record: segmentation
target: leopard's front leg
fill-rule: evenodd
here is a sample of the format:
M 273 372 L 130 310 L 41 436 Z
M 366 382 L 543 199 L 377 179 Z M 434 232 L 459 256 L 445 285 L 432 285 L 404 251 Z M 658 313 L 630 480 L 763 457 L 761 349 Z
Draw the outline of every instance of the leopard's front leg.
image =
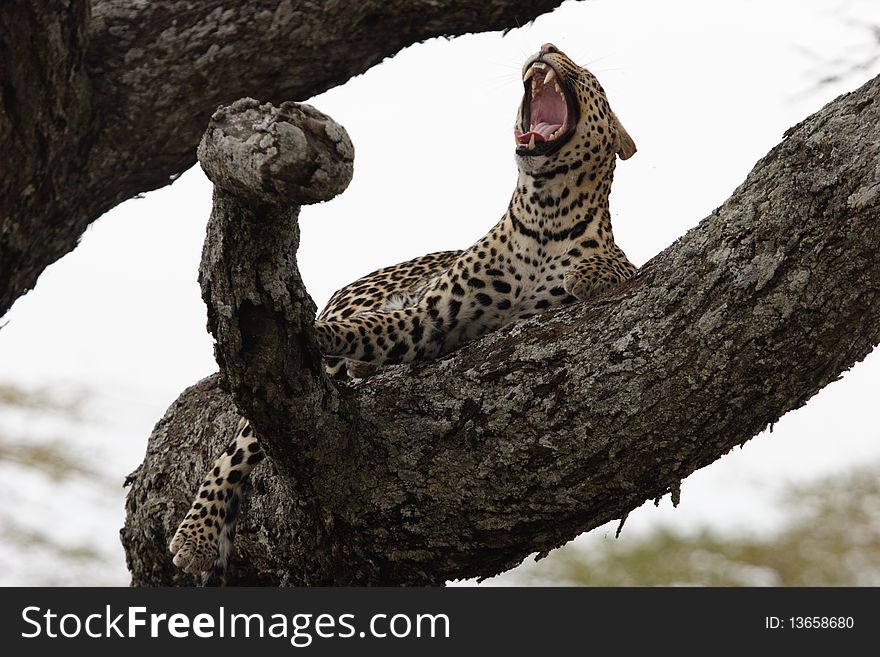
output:
M 242 417 L 239 423 L 236 435 L 224 451 L 214 462 L 204 479 L 189 512 L 179 526 L 169 545 L 175 565 L 195 575 L 203 573 L 203 585 L 222 585 L 231 553 L 243 482 L 255 465 L 264 458 L 264 454 L 248 421 Z
M 582 301 L 586 300 L 632 277 L 638 269 L 628 261 L 625 256 L 621 253 L 612 257 L 602 254 L 594 254 L 579 260 L 572 264 L 564 275 L 563 282 L 566 292 Z

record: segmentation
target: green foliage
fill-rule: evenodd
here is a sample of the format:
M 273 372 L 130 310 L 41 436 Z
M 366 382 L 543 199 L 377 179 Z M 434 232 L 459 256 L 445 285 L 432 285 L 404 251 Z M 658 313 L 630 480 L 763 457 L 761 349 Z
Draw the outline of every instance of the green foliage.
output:
M 100 562 L 104 557 L 94 548 L 87 545 L 63 545 L 53 540 L 44 533 L 27 529 L 7 520 L 1 524 L 4 534 L 4 539 L 10 543 L 18 546 L 22 549 L 30 551 L 37 549 L 45 550 L 60 558 L 83 562 Z
M 63 415 L 71 419 L 81 419 L 81 408 L 85 398 L 85 393 L 78 393 L 65 399 L 58 393 L 46 389 L 32 390 L 26 390 L 15 385 L 0 383 L 0 408 L 5 407 L 44 412 L 50 412 Z
M 10 462 L 43 472 L 56 481 L 71 476 L 83 476 L 101 479 L 98 473 L 73 456 L 73 441 L 54 438 L 12 437 L 0 433 L 0 461 Z M 78 422 L 83 420 L 82 406 L 86 398 L 85 393 L 78 393 L 64 397 L 59 393 L 45 389 L 35 390 L 28 390 L 9 384 L 0 384 L 0 412 L 4 407 L 34 414 L 53 414 L 65 420 Z
M 0 462 L 5 461 L 14 463 L 40 471 L 56 481 L 73 476 L 81 476 L 88 477 L 98 480 L 102 479 L 102 475 L 71 455 L 70 447 L 59 440 L 51 440 L 35 444 L 14 444 L 8 439 L 0 436 Z
M 784 495 L 783 503 L 790 513 L 788 526 L 773 535 L 758 537 L 729 537 L 707 530 L 685 536 L 667 528 L 660 528 L 643 537 L 610 539 L 589 548 L 569 547 L 556 551 L 538 565 L 525 568 L 521 575 L 530 584 L 605 586 L 658 586 L 681 585 L 736 586 L 876 586 L 880 584 L 880 467 L 837 476 L 808 485 L 791 488 Z
M 9 384 L 0 384 L 0 463 L 9 468 L 14 479 L 31 472 L 49 478 L 41 483 L 40 477 L 30 478 L 24 491 L 17 487 L 12 493 L 12 504 L 0 510 L 0 546 L 24 572 L 8 571 L 0 574 L 0 585 L 31 583 L 50 585 L 113 581 L 101 577 L 111 556 L 99 547 L 53 526 L 53 531 L 47 531 L 22 509 L 40 509 L 42 495 L 69 500 L 75 506 L 93 491 L 100 491 L 115 498 L 119 493 L 106 474 L 83 455 L 82 431 L 92 424 L 82 409 L 88 398 L 85 393 L 63 393 L 48 389 L 28 390 Z M 91 518 L 64 517 L 64 523 L 77 523 Z M 37 564 L 47 564 L 44 569 Z

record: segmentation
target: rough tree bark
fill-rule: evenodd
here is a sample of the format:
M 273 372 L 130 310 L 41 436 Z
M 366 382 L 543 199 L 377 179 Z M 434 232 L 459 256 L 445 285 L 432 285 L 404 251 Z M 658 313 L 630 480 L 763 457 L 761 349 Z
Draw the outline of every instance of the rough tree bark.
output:
M 754 436 L 789 410 L 795 409 L 871 351 L 880 338 L 880 76 L 792 128 L 721 207 L 641 269 L 637 277 L 602 298 L 512 325 L 439 361 L 391 368 L 357 385 L 337 387 L 323 374 L 311 330 L 314 309 L 296 270 L 298 206 L 336 193 L 348 183 L 350 150 L 343 130 L 313 110 L 241 101 L 215 115 L 199 151 L 202 164 L 215 184 L 215 203 L 202 263 L 201 280 L 221 372 L 186 390 L 154 429 L 144 463 L 134 475 L 123 538 L 135 585 L 188 584 L 192 579 L 174 569 L 166 547 L 210 458 L 232 434 L 238 408 L 253 421 L 271 458 L 271 466 L 255 472 L 252 498 L 246 507 L 230 582 L 242 584 L 441 584 L 444 580 L 497 574 L 534 552 L 542 553 L 668 492 L 677 497 L 681 480 Z
M 137 194 L 169 184 L 195 162 L 195 148 L 211 113 L 220 105 L 251 94 L 274 102 L 307 98 L 357 75 L 408 45 L 431 37 L 510 28 L 523 24 L 560 4 L 560 0 L 439 0 L 328 0 L 304 3 L 287 0 L 154 0 L 148 3 L 119 0 L 4 0 L 0 5 L 0 150 L 4 155 L 3 174 L 0 178 L 0 318 L 17 298 L 32 288 L 46 266 L 72 250 L 89 223 L 117 204 Z

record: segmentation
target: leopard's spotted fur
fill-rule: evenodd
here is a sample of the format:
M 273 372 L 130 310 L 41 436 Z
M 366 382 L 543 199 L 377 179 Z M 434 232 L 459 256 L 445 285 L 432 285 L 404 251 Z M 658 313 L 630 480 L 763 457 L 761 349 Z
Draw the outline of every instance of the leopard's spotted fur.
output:
M 516 124 L 518 181 L 505 216 L 480 240 L 467 250 L 434 253 L 377 271 L 337 291 L 315 322 L 317 338 L 332 374 L 364 376 L 377 366 L 437 357 L 506 324 L 593 295 L 631 276 L 636 270 L 613 240 L 608 201 L 617 156 L 626 159 L 635 152 L 635 145 L 610 108 L 602 87 L 591 73 L 575 64 L 551 44 L 547 44 L 523 66 L 525 93 Z M 205 571 L 204 583 L 222 583 L 231 546 L 242 481 L 264 456 L 249 423 L 243 419 L 234 440 L 211 468 L 190 511 L 169 545 L 176 565 L 194 573 Z

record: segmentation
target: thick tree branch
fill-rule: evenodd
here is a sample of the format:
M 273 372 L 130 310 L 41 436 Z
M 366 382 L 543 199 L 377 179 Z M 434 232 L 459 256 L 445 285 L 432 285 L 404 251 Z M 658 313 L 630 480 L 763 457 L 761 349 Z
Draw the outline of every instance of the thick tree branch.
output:
M 115 205 L 139 193 L 166 185 L 195 162 L 195 148 L 210 115 L 217 106 L 248 95 L 276 102 L 308 98 L 358 74 L 410 44 L 436 36 L 512 28 L 525 23 L 558 5 L 561 0 L 467 0 L 459 3 L 431 0 L 375 0 L 296 3 L 286 0 L 203 0 L 134 2 L 124 0 L 6 0 L 0 13 L 0 150 L 5 156 L 4 176 L 0 176 L 0 317 L 18 296 L 31 289 L 44 268 L 73 249 L 88 224 Z
M 272 153 L 241 176 L 256 192 L 248 194 L 210 170 L 224 149 L 202 149 L 203 162 L 219 188 L 201 273 L 221 366 L 235 404 L 211 377 L 185 392 L 157 426 L 129 497 L 129 517 L 123 535 L 135 584 L 185 583 L 189 579 L 175 572 L 165 547 L 211 454 L 231 435 L 236 404 L 255 424 L 274 466 L 255 474 L 254 492 L 238 541 L 240 555 L 229 579 L 239 583 L 430 583 L 502 572 L 533 552 L 544 552 L 670 491 L 676 494 L 681 480 L 747 440 L 810 397 L 871 351 L 880 339 L 880 77 L 798 124 L 754 169 L 726 203 L 644 267 L 636 278 L 596 302 L 576 305 L 508 327 L 439 361 L 392 368 L 356 386 L 335 389 L 320 370 L 310 330 L 312 309 L 295 268 L 296 212 L 284 206 L 312 200 L 288 185 L 275 184 Z M 278 110 L 238 105 L 214 121 L 204 143 L 220 144 L 219 135 L 236 132 L 233 113 L 259 111 L 270 122 L 308 123 L 290 108 Z M 314 137 L 306 159 L 327 148 L 328 140 Z M 260 129 L 260 147 L 282 142 Z M 336 188 L 348 182 L 343 171 Z

